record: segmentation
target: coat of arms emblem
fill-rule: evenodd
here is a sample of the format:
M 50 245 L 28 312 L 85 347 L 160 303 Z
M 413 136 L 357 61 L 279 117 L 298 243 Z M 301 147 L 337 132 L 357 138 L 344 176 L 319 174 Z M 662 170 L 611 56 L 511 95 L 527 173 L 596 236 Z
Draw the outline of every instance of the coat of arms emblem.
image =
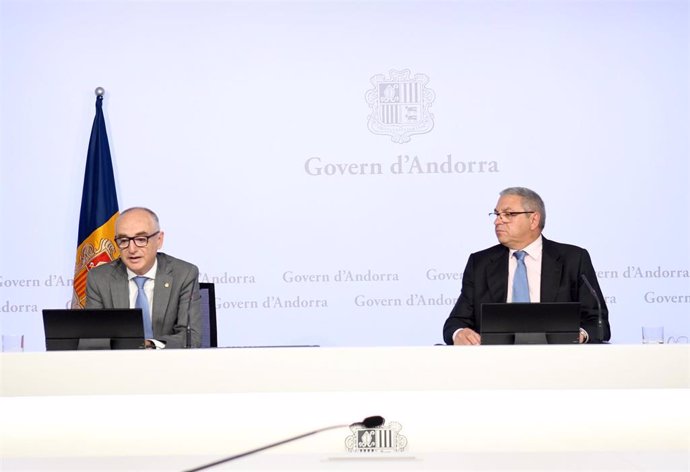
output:
M 435 98 L 435 93 L 426 86 L 429 81 L 429 77 L 423 74 L 416 74 L 412 78 L 409 68 L 401 71 L 391 70 L 388 78 L 383 74 L 378 74 L 369 79 L 374 87 L 367 91 L 365 97 L 371 109 L 371 113 L 368 118 L 368 129 L 375 134 L 390 135 L 393 142 L 402 143 L 410 142 L 410 135 L 428 133 L 434 127 L 433 116 L 429 110 Z
M 392 422 L 388 424 L 371 428 L 358 424 L 354 424 L 350 426 L 352 434 L 346 438 L 345 445 L 348 452 L 364 453 L 379 452 L 402 452 L 406 449 L 407 443 L 407 438 L 400 433 L 402 426 L 396 422 Z
M 102 264 L 108 263 L 119 257 L 119 250 L 109 238 L 100 238 L 99 249 L 95 248 L 91 240 L 84 241 L 78 250 L 77 260 L 75 268 L 75 276 L 73 284 L 73 291 L 72 308 L 85 307 L 86 303 L 86 291 L 87 273 L 92 269 Z M 93 238 L 97 241 L 99 239 Z

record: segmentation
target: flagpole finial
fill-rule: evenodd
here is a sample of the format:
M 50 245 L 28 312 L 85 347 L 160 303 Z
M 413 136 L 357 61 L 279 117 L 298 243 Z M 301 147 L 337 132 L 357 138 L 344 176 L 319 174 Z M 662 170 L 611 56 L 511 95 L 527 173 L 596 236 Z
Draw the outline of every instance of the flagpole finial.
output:
M 101 97 L 104 95 L 105 91 L 103 87 L 97 87 L 95 90 L 95 92 L 96 96 Z

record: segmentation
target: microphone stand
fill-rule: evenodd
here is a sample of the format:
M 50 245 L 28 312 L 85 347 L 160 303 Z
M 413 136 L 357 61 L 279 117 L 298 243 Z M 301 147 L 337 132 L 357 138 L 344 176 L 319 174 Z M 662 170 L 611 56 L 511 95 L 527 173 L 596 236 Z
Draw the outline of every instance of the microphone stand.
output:
M 385 421 L 383 417 L 377 416 L 364 418 L 364 421 L 350 424 L 343 424 L 330 426 L 322 428 L 306 433 L 290 438 L 235 455 L 198 467 L 184 471 L 185 472 L 196 472 L 237 459 L 265 450 L 284 444 L 329 430 L 346 427 L 361 426 L 368 428 L 374 428 L 383 425 Z

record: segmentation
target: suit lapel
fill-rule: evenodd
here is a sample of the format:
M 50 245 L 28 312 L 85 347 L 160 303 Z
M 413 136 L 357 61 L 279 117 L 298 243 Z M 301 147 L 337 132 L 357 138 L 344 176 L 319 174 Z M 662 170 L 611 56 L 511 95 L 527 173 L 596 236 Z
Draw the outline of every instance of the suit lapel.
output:
M 173 279 L 172 274 L 172 268 L 168 265 L 165 256 L 159 253 L 157 259 L 158 266 L 156 276 L 153 300 L 152 326 L 153 324 L 154 334 L 161 331 L 164 324 L 165 315 L 169 304 Z
M 496 300 L 501 302 L 505 302 L 507 298 L 508 268 L 508 249 L 504 246 L 500 246 L 498 251 L 492 255 L 487 268 L 487 281 L 492 300 Z
M 560 256 L 555 250 L 554 244 L 542 236 L 543 245 L 542 252 L 541 297 L 540 302 L 555 302 L 558 293 L 563 267 L 563 262 Z
M 130 305 L 129 283 L 127 271 L 124 264 L 120 259 L 114 268 L 112 274 L 111 273 L 113 279 L 110 284 L 112 300 L 112 307 L 129 307 Z

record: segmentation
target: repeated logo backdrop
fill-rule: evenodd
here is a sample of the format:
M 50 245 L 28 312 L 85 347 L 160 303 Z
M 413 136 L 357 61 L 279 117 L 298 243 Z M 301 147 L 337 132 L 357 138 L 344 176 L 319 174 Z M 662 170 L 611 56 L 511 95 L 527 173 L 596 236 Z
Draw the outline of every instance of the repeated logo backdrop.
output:
M 518 6 L 503 2 L 276 2 L 152 2 L 7 2 L 3 3 L 1 146 L 0 316 L 3 333 L 25 333 L 27 350 L 44 350 L 40 310 L 69 306 L 81 188 L 96 85 L 106 88 L 104 106 L 121 208 L 145 204 L 158 212 L 166 235 L 164 251 L 199 265 L 201 281 L 216 283 L 219 345 L 429 345 L 441 342 L 441 327 L 459 294 L 463 268 L 470 253 L 495 244 L 490 213 L 502 188 L 520 184 L 538 190 L 547 203 L 546 237 L 589 249 L 610 310 L 614 343 L 639 343 L 642 325 L 661 325 L 673 340 L 690 334 L 690 264 L 687 46 L 674 39 L 688 35 L 686 2 L 531 2 Z M 100 41 L 86 41 L 94 17 L 100 18 Z

